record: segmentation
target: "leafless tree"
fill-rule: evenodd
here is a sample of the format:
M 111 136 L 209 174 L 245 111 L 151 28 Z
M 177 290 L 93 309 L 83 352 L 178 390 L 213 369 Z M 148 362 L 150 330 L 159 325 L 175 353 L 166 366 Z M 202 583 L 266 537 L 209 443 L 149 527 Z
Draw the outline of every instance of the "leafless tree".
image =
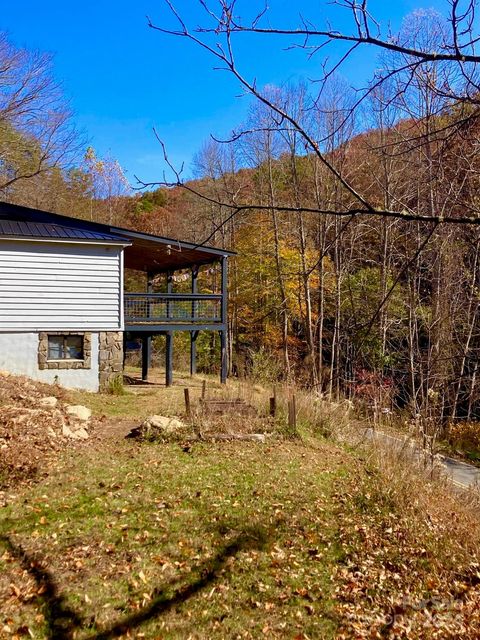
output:
M 8 197 L 8 190 L 12 185 L 36 176 L 55 167 L 67 167 L 76 156 L 83 142 L 72 123 L 70 107 L 63 94 L 61 87 L 54 77 L 51 56 L 46 54 L 15 47 L 10 41 L 6 33 L 0 31 L 0 188 Z
M 85 171 L 90 180 L 91 190 L 91 204 L 95 199 L 103 204 L 106 211 L 97 211 L 97 217 L 100 216 L 100 220 L 112 224 L 119 224 L 118 218 L 121 212 L 125 197 L 131 194 L 131 188 L 123 170 L 119 163 L 115 158 L 108 156 L 103 158 L 98 157 L 93 147 L 88 147 L 84 159 Z M 91 211 L 93 215 L 93 209 Z

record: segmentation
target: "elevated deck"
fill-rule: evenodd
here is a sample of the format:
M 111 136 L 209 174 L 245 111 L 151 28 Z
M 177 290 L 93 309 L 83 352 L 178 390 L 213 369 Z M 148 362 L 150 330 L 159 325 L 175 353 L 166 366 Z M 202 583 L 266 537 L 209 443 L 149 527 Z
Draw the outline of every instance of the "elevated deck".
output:
M 222 295 L 218 294 L 130 293 L 124 295 L 124 308 L 125 330 L 134 333 L 148 333 L 176 331 L 221 330 L 223 325 L 222 314 Z

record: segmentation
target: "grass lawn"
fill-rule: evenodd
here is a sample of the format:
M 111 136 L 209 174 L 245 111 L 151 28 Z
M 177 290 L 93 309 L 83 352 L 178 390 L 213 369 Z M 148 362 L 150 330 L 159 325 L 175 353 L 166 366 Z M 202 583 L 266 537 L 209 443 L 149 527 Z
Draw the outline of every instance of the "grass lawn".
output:
M 462 638 L 475 640 L 480 637 L 480 531 L 477 496 L 454 495 L 443 483 L 431 482 L 407 461 L 335 444 L 320 435 L 346 417 L 342 407 L 328 406 L 305 394 L 297 397 L 300 425 L 296 439 L 287 438 L 280 417 L 277 433 L 264 444 L 244 441 L 147 443 L 124 438 L 125 433 L 149 414 L 182 415 L 183 387 L 134 387 L 125 395 L 69 393 L 67 401 L 89 405 L 97 419 L 90 440 L 55 451 L 40 473 L 0 493 L 0 637 L 16 640 L 26 637 L 55 640 L 125 638 L 178 639 L 282 638 L 304 640 L 323 638 Z M 245 396 L 262 411 L 268 406 L 268 391 L 252 386 L 244 391 L 231 384 L 222 392 L 232 397 Z M 193 402 L 198 405 L 202 380 L 188 380 Z M 238 416 L 222 427 L 253 426 L 249 418 Z M 207 394 L 221 393 L 212 380 Z
M 4 605 L 4 631 L 30 633 L 36 638 L 114 638 L 129 629 L 130 637 L 161 638 L 220 638 L 297 637 L 334 638 L 336 625 L 332 607 L 330 575 L 339 556 L 331 497 L 344 475 L 345 455 L 326 444 L 315 448 L 293 443 L 278 443 L 270 447 L 248 443 L 196 445 L 187 453 L 177 444 L 151 445 L 126 442 L 99 452 L 88 448 L 81 454 L 65 456 L 57 471 L 39 485 L 18 492 L 4 510 L 0 527 L 4 550 L 0 560 L 0 584 Z

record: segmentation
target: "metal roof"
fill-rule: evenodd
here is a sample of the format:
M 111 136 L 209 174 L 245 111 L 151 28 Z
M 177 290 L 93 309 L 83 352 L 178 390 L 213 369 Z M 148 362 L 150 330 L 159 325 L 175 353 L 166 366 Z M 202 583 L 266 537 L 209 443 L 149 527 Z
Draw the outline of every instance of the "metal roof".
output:
M 124 253 L 124 263 L 126 268 L 154 273 L 176 270 L 214 262 L 225 256 L 235 255 L 233 252 L 218 248 L 135 231 L 123 228 L 70 217 L 8 203 L 0 202 L 0 236 L 11 237 L 63 238 L 78 241 L 88 241 L 123 242 L 128 245 Z M 11 232 L 15 230 L 11 223 L 18 223 L 18 234 Z M 54 235 L 57 233 L 66 235 Z
M 12 220 L 0 218 L 0 235 L 4 237 L 15 238 L 36 239 L 34 238 L 48 239 L 81 240 L 115 242 L 125 242 L 125 238 L 108 233 L 78 228 L 61 224 L 41 222 Z

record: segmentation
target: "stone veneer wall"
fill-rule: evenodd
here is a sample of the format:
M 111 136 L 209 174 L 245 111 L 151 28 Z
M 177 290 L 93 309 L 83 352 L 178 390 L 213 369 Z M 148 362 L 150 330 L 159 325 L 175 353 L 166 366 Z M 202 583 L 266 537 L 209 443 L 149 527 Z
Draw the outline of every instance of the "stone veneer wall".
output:
M 123 332 L 119 331 L 115 332 L 99 332 L 99 385 L 100 391 L 107 391 L 111 382 L 118 376 L 122 374 L 123 370 Z

